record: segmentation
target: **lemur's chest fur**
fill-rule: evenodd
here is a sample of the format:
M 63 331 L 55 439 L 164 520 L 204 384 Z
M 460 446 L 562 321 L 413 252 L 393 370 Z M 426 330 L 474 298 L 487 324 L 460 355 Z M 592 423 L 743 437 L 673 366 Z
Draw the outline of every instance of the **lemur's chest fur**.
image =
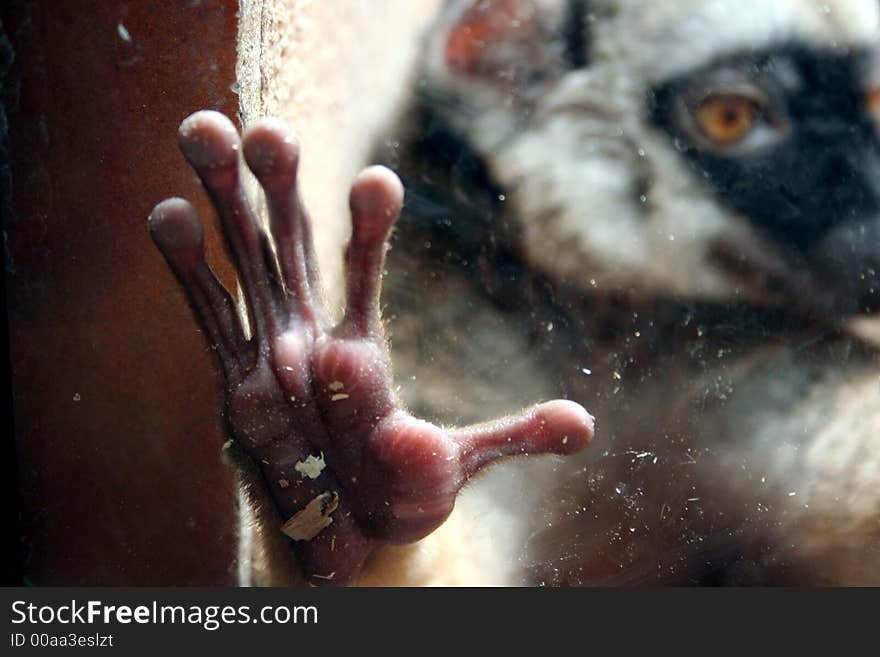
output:
M 874 551 L 878 544 L 878 500 L 874 490 L 880 468 L 876 427 L 880 427 L 876 390 L 879 357 L 874 350 L 822 326 L 788 325 L 785 316 L 724 308 L 689 307 L 663 303 L 625 307 L 607 299 L 581 298 L 568 304 L 545 288 L 548 295 L 499 308 L 474 281 L 455 267 L 428 259 L 404 276 L 388 275 L 385 297 L 398 379 L 409 407 L 442 422 L 474 422 L 512 411 L 531 400 L 564 396 L 585 404 L 599 419 L 596 449 L 575 460 L 524 461 L 505 473 L 503 465 L 472 491 L 508 508 L 518 526 L 514 534 L 526 540 L 511 553 L 519 562 L 515 581 L 536 584 L 726 583 L 814 583 L 875 581 L 878 561 L 837 559 L 854 533 Z M 388 271 L 405 270 L 408 250 L 425 244 L 401 241 L 393 248 Z M 833 527 L 840 519 L 846 530 Z

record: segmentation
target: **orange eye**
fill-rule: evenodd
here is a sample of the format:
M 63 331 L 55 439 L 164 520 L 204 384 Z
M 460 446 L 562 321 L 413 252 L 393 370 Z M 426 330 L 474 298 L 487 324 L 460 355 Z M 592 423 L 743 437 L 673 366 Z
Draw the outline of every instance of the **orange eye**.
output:
M 710 95 L 700 103 L 696 110 L 696 118 L 700 128 L 706 137 L 719 145 L 730 145 L 740 140 L 748 134 L 759 114 L 759 108 L 755 101 L 744 96 L 734 95 Z

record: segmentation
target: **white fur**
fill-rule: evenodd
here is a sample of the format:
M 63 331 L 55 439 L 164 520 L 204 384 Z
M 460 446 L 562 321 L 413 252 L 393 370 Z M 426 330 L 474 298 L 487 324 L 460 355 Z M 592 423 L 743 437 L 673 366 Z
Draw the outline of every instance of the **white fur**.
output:
M 655 82 L 681 73 L 720 54 L 750 48 L 759 48 L 791 41 L 823 47 L 843 48 L 876 43 L 880 27 L 880 3 L 870 0 L 679 0 L 655 2 L 648 0 L 613 0 L 599 4 L 610 4 L 618 8 L 617 16 L 596 33 L 595 55 L 604 60 L 626 59 L 631 71 L 638 71 L 646 82 Z

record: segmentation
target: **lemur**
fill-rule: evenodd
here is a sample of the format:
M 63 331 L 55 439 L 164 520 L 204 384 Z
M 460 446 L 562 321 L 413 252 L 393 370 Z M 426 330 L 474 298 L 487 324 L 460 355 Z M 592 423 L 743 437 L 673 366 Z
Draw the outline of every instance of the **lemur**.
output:
M 880 7 L 875 1 L 745 0 L 456 0 L 447 4 L 428 33 L 413 100 L 378 145 L 376 159 L 389 168 L 368 168 L 351 187 L 352 236 L 345 253 L 347 313 L 332 329 L 317 302 L 318 281 L 306 215 L 295 194 L 296 142 L 287 126 L 265 119 L 244 131 L 242 154 L 266 193 L 270 230 L 261 230 L 238 187 L 238 138 L 232 124 L 215 114 L 197 113 L 182 124 L 179 143 L 216 205 L 248 299 L 254 337 L 246 340 L 231 298 L 213 278 L 201 252 L 201 226 L 190 205 L 176 198 L 159 204 L 149 220 L 154 239 L 180 279 L 217 350 L 228 384 L 226 412 L 232 435 L 243 448 L 242 466 L 270 492 L 259 505 L 267 535 L 288 536 L 275 561 L 312 584 L 445 583 L 574 585 L 661 584 L 880 584 L 880 360 L 876 347 L 853 328 L 880 309 L 880 144 L 875 113 L 880 107 Z M 455 493 L 470 476 L 497 457 L 540 453 L 568 455 L 519 460 L 495 467 L 467 488 L 463 508 L 452 514 Z M 402 204 L 403 213 L 391 240 L 382 304 L 392 347 L 388 357 L 378 299 L 386 240 Z M 503 420 L 455 430 L 541 399 L 554 399 Z M 401 392 L 390 382 L 392 361 Z

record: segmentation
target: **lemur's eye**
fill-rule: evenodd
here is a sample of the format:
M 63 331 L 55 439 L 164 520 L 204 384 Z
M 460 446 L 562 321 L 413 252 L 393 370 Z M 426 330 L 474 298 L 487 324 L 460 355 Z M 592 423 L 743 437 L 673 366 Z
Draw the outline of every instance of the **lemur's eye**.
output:
M 783 95 L 769 92 L 736 74 L 723 75 L 719 73 L 711 80 L 696 84 L 677 93 L 672 104 L 670 118 L 674 130 L 696 148 L 720 157 L 738 157 L 777 144 L 790 133 L 791 125 Z
M 760 109 L 757 103 L 751 98 L 745 96 L 732 94 L 711 94 L 701 101 L 697 106 L 694 113 L 699 128 L 705 137 L 720 146 L 729 146 L 741 140 L 749 133 L 756 121 L 760 116 Z

